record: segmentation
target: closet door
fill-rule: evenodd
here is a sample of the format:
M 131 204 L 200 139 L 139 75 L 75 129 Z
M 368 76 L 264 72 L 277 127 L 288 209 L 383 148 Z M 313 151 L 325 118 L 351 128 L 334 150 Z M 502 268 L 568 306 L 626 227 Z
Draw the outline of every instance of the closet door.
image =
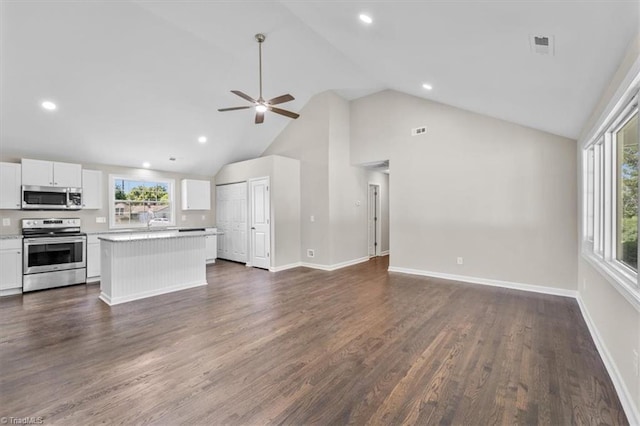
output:
M 218 243 L 218 258 L 230 260 L 243 263 L 247 263 L 247 186 L 246 182 L 234 183 L 236 184 L 220 185 L 216 187 L 216 214 L 218 231 L 225 233 L 220 236 Z

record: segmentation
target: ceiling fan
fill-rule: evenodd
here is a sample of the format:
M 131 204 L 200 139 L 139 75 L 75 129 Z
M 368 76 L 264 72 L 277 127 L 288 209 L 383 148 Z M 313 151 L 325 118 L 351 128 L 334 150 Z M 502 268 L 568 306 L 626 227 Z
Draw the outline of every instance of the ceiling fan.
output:
M 238 90 L 232 90 L 231 92 L 240 97 L 252 103 L 256 110 L 255 123 L 260 125 L 264 120 L 264 113 L 267 111 L 271 111 L 284 116 L 295 119 L 299 118 L 299 114 L 272 106 L 275 105 L 291 101 L 295 99 L 292 95 L 288 94 L 282 95 L 268 100 L 264 100 L 262 94 L 262 44 L 266 38 L 265 34 L 255 34 L 255 38 L 259 45 L 259 81 L 260 93 L 257 100 Z M 247 109 L 251 108 L 251 106 L 241 106 L 239 107 L 231 107 L 218 109 L 219 112 Z

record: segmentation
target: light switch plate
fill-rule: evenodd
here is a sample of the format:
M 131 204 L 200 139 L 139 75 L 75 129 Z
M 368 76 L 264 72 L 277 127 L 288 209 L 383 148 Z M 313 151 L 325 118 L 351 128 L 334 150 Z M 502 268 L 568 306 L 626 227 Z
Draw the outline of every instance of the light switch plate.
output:
M 106 223 L 106 217 L 96 217 L 96 223 Z
M 186 215 L 182 215 L 181 218 L 182 221 L 186 221 Z
M 11 221 L 10 218 L 3 218 L 2 221 L 2 226 L 9 226 L 11 225 Z

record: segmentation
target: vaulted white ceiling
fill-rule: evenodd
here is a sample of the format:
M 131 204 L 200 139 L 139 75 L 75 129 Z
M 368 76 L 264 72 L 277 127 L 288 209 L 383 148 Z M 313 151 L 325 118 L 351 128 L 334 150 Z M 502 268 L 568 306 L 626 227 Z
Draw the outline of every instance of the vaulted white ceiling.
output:
M 3 156 L 17 155 L 138 167 L 147 160 L 154 169 L 212 175 L 224 164 L 258 156 L 291 119 L 268 113 L 263 125 L 254 125 L 252 110 L 219 113 L 217 108 L 247 104 L 228 90 L 240 90 L 254 97 L 258 96 L 257 32 L 268 35 L 264 47 L 264 98 L 290 93 L 297 99 L 281 107 L 298 112 L 313 95 L 331 89 L 350 99 L 389 88 L 565 136 L 575 138 L 622 58 L 639 25 L 640 2 L 632 1 L 368 1 L 103 1 L 1 1 L 0 146 Z M 534 55 L 529 48 L 529 35 L 552 35 L 555 42 L 555 56 Z M 38 106 L 43 99 L 53 99 L 60 107 L 54 112 L 46 112 Z M 363 11 L 375 20 L 367 26 L 357 19 Z M 434 87 L 431 92 L 420 88 L 426 81 Z M 200 135 L 207 135 L 207 144 L 196 142 Z

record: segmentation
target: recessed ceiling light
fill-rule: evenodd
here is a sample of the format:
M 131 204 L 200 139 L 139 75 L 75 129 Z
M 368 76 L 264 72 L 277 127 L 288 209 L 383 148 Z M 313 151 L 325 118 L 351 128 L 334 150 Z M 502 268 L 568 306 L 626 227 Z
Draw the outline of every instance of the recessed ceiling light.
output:
M 201 143 L 205 143 L 207 142 L 207 138 L 205 136 L 201 136 L 198 138 L 198 142 Z
M 371 17 L 365 14 L 360 14 L 359 17 L 359 19 L 363 22 L 367 24 L 371 24 L 373 21 Z
M 150 167 L 150 163 L 149 162 L 145 162 L 141 165 L 145 168 L 149 168 Z
M 421 86 L 425 89 L 428 90 L 432 90 L 433 87 L 429 84 L 425 83 Z
M 52 111 L 57 109 L 57 108 L 56 104 L 50 101 L 43 101 L 41 104 L 41 105 L 44 109 Z

